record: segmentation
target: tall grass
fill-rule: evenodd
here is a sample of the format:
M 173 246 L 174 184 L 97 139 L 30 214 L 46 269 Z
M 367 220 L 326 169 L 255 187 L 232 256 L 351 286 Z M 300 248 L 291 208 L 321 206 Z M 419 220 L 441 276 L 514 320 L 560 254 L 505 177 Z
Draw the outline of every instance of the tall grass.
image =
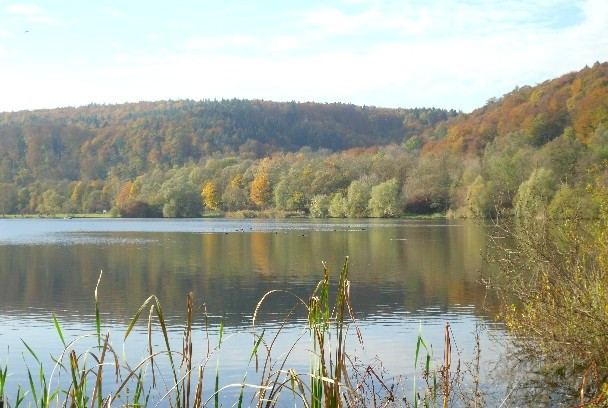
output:
M 399 390 L 400 380 L 386 380 L 376 366 L 365 364 L 349 353 L 349 342 L 357 342 L 362 348 L 363 340 L 353 313 L 348 275 L 348 258 L 346 258 L 335 287 L 331 286 L 329 268 L 323 263 L 323 278 L 308 299 L 303 299 L 290 292 L 276 290 L 267 292 L 258 303 L 253 313 L 251 333 L 254 339 L 241 382 L 221 386 L 220 359 L 223 345 L 233 335 L 225 336 L 223 320 L 219 327 L 217 343 L 212 347 L 206 305 L 195 305 L 192 292 L 187 295 L 185 323 L 179 350 L 172 346 L 161 301 L 153 294 L 145 300 L 128 324 L 123 341 L 127 340 L 142 317 L 147 315 L 147 353 L 136 365 L 129 364 L 125 355 L 121 357 L 112 344 L 110 332 L 103 332 L 98 294 L 102 273 L 95 288 L 95 332 L 67 341 L 57 318 L 53 315 L 53 325 L 63 347 L 59 355 L 53 358 L 54 367 L 48 376 L 38 356 L 24 340 L 23 344 L 36 364 L 32 370 L 26 362 L 29 386 L 26 392 L 18 386 L 14 403 L 8 401 L 4 389 L 8 372 L 7 364 L 0 371 L 0 407 L 17 407 L 25 402 L 38 408 L 57 406 L 101 408 L 116 406 L 140 407 L 152 404 L 177 408 L 221 407 L 223 395 L 230 389 L 230 395 L 238 395 L 232 406 L 271 407 L 290 403 L 307 408 L 317 408 L 409 406 L 437 406 L 442 393 L 444 408 L 454 401 L 454 384 L 459 375 L 460 363 L 456 371 L 451 369 L 450 329 L 446 324 L 444 361 L 441 368 L 435 369 L 432 347 L 423 340 L 421 327 L 413 358 L 415 373 L 412 400 Z M 290 356 L 296 352 L 297 340 L 286 352 L 278 354 L 275 348 L 279 337 L 298 309 L 302 309 L 307 315 L 306 331 L 300 339 L 308 337 L 309 371 L 301 372 L 290 366 Z M 294 303 L 272 336 L 258 327 L 262 307 L 268 298 L 281 293 L 293 297 Z M 195 351 L 193 336 L 196 322 L 202 322 L 206 342 L 202 342 L 203 350 Z M 159 327 L 164 345 L 158 350 L 154 350 L 152 336 L 155 325 Z M 213 387 L 204 387 L 205 372 L 215 360 L 215 372 L 212 378 Z M 256 383 L 248 383 L 248 372 L 255 368 Z M 159 360 L 167 358 L 168 373 L 160 369 Z M 416 384 L 416 377 L 422 378 L 423 384 L 419 389 Z M 421 363 L 421 372 L 416 371 Z M 479 406 L 477 397 L 474 406 Z

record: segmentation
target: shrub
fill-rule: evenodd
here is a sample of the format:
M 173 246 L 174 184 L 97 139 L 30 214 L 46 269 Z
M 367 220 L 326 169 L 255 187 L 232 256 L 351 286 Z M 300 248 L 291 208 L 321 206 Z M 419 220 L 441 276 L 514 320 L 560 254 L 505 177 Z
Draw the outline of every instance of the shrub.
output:
M 156 217 L 160 216 L 159 211 L 154 207 L 145 202 L 137 200 L 131 200 L 124 203 L 122 207 L 119 209 L 121 217 L 132 218 L 141 218 Z
M 562 373 L 571 384 L 572 374 L 580 374 L 589 366 L 596 364 L 600 380 L 608 378 L 608 265 L 608 237 L 606 229 L 608 222 L 608 161 L 603 167 L 594 169 L 590 186 L 586 194 L 591 197 L 581 197 L 582 201 L 594 200 L 602 203 L 595 219 L 588 220 L 571 211 L 566 218 L 538 218 L 538 200 L 528 200 L 528 205 L 522 202 L 514 226 L 500 227 L 502 240 L 494 239 L 496 252 L 492 257 L 499 267 L 499 274 L 490 281 L 502 298 L 502 312 L 508 327 L 516 336 L 518 348 L 525 360 L 540 358 L 545 373 Z M 507 247 L 505 237 L 513 239 L 515 249 Z

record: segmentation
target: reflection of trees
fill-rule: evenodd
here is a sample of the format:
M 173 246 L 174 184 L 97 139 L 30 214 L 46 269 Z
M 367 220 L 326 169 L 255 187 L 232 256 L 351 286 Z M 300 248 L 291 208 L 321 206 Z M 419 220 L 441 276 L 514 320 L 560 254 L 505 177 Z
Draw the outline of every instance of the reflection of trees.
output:
M 485 245 L 485 236 L 482 228 L 471 225 L 459 227 L 424 227 L 416 222 L 395 227 L 375 228 L 348 227 L 336 222 L 336 231 L 316 232 L 236 232 L 208 234 L 164 233 L 110 233 L 98 235 L 104 240 L 115 240 L 117 244 L 36 245 L 0 246 L 0 310 L 10 310 L 14 313 L 31 313 L 31 308 L 64 314 L 63 319 L 93 314 L 93 292 L 100 269 L 105 270 L 99 294 L 104 311 L 123 321 L 132 315 L 148 295 L 154 293 L 159 296 L 169 316 L 181 317 L 186 294 L 190 291 L 214 314 L 226 314 L 229 323 L 240 324 L 247 322 L 259 298 L 269 289 L 286 289 L 306 298 L 322 275 L 321 261 L 327 261 L 331 271 L 337 274 L 345 255 L 351 255 L 350 275 L 356 312 L 363 316 L 384 310 L 403 309 L 414 312 L 432 306 L 447 309 L 455 305 L 474 305 L 479 314 L 487 293 L 477 283 L 477 271 L 484 267 L 479 252 Z M 268 307 L 284 310 L 292 306 L 291 300 L 278 297 L 271 300 Z
M 272 255 L 270 250 L 269 233 L 263 233 L 255 232 L 250 234 L 250 244 L 251 250 L 250 254 L 251 258 L 251 265 L 254 270 L 258 271 L 263 275 L 268 277 L 271 273 L 271 266 L 270 266 Z

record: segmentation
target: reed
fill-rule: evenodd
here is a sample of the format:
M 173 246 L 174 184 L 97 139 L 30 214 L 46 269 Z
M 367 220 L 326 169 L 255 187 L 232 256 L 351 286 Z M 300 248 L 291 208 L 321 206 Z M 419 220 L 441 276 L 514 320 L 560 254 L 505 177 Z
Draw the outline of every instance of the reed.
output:
M 4 404 L 4 392 L 7 376 L 8 378 L 8 364 L 5 364 L 4 369 L 2 369 L 1 360 L 0 362 L 0 408 L 3 408 Z

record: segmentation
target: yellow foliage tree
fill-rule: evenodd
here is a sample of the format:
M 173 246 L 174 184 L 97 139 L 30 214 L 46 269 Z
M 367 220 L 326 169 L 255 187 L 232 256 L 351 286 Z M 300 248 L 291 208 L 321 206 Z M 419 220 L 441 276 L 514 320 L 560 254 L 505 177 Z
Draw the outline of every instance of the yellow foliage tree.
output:
M 142 186 L 141 182 L 138 180 L 137 180 L 133 182 L 131 188 L 129 192 L 129 196 L 130 198 L 134 198 L 138 196 Z
M 243 179 L 242 175 L 238 174 L 232 178 L 230 182 L 230 186 L 234 188 L 242 188 L 243 186 Z
M 201 196 L 206 207 L 213 210 L 220 210 L 220 197 L 217 184 L 215 181 L 208 181 L 204 186 L 202 191 Z
M 252 182 L 251 186 L 250 197 L 253 202 L 257 205 L 261 207 L 265 206 L 269 202 L 271 195 L 271 190 L 270 183 L 266 174 L 262 173 L 257 175 Z
M 82 198 L 84 194 L 85 187 L 84 183 L 81 182 L 83 181 L 78 181 L 76 185 L 74 186 L 70 199 L 73 203 L 80 204 L 82 200 Z

